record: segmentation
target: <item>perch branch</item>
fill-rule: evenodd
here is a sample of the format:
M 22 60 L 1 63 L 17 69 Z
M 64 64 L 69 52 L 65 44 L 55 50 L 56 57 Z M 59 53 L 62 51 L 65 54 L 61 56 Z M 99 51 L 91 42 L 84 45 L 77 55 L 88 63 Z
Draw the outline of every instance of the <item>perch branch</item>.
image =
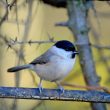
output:
M 39 89 L 37 88 L 23 88 L 7 87 L 0 87 L 0 98 L 9 98 L 24 99 L 31 99 L 46 100 L 52 100 L 67 101 L 76 101 L 89 102 L 106 103 L 110 103 L 110 94 L 104 92 L 96 91 L 89 91 L 73 90 L 65 90 L 64 94 L 60 94 L 58 89 L 43 89 L 42 94 L 39 93 Z

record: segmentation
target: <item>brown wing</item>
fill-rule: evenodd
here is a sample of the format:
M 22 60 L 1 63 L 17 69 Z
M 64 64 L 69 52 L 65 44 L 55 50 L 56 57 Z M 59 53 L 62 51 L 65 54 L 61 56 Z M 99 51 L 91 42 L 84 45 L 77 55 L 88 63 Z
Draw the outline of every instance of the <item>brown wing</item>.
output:
M 37 64 L 45 64 L 49 62 L 51 57 L 53 53 L 49 51 L 48 53 L 48 51 L 46 52 L 37 58 L 33 60 L 30 64 L 36 65 Z

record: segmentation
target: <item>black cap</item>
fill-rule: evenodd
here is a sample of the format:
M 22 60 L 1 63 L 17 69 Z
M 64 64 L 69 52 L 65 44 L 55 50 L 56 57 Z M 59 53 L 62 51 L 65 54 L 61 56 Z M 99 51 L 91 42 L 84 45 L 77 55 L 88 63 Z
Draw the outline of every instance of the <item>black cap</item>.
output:
M 77 52 L 75 48 L 74 44 L 69 41 L 65 40 L 60 40 L 62 41 L 59 41 L 56 43 L 55 44 L 56 47 L 63 49 L 67 51 L 70 51 Z

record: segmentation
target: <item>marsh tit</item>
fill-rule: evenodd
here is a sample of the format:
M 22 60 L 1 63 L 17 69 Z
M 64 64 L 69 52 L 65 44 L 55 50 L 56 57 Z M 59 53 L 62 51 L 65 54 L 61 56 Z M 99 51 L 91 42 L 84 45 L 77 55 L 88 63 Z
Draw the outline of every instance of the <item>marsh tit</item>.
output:
M 65 78 L 72 69 L 75 63 L 75 57 L 77 53 L 78 55 L 78 53 L 75 48 L 74 44 L 73 44 L 69 41 L 65 40 L 62 40 L 57 42 L 43 54 L 28 64 L 27 64 L 20 66 L 13 67 L 8 69 L 7 71 L 10 72 L 14 72 L 19 71 L 25 69 L 30 69 L 36 72 L 37 74 L 40 78 L 40 82 L 38 86 L 38 87 L 41 94 L 42 88 L 42 80 L 46 80 L 51 82 L 55 82 L 61 91 L 64 89 L 60 86 L 60 84 L 61 80 Z

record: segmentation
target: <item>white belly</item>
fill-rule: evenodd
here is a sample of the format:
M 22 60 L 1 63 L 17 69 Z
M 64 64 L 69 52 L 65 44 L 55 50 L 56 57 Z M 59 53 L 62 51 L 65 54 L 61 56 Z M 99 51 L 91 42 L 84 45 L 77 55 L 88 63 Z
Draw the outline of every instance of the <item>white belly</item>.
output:
M 59 81 L 66 77 L 67 75 L 72 69 L 74 65 L 75 59 L 63 59 L 59 58 L 59 60 L 57 57 L 57 60 L 53 59 L 55 60 L 51 62 L 46 64 L 40 65 L 42 64 L 38 64 L 34 67 L 34 71 L 36 71 L 36 72 L 40 78 L 41 78 L 48 81 L 55 81 L 53 82 L 58 81 Z

